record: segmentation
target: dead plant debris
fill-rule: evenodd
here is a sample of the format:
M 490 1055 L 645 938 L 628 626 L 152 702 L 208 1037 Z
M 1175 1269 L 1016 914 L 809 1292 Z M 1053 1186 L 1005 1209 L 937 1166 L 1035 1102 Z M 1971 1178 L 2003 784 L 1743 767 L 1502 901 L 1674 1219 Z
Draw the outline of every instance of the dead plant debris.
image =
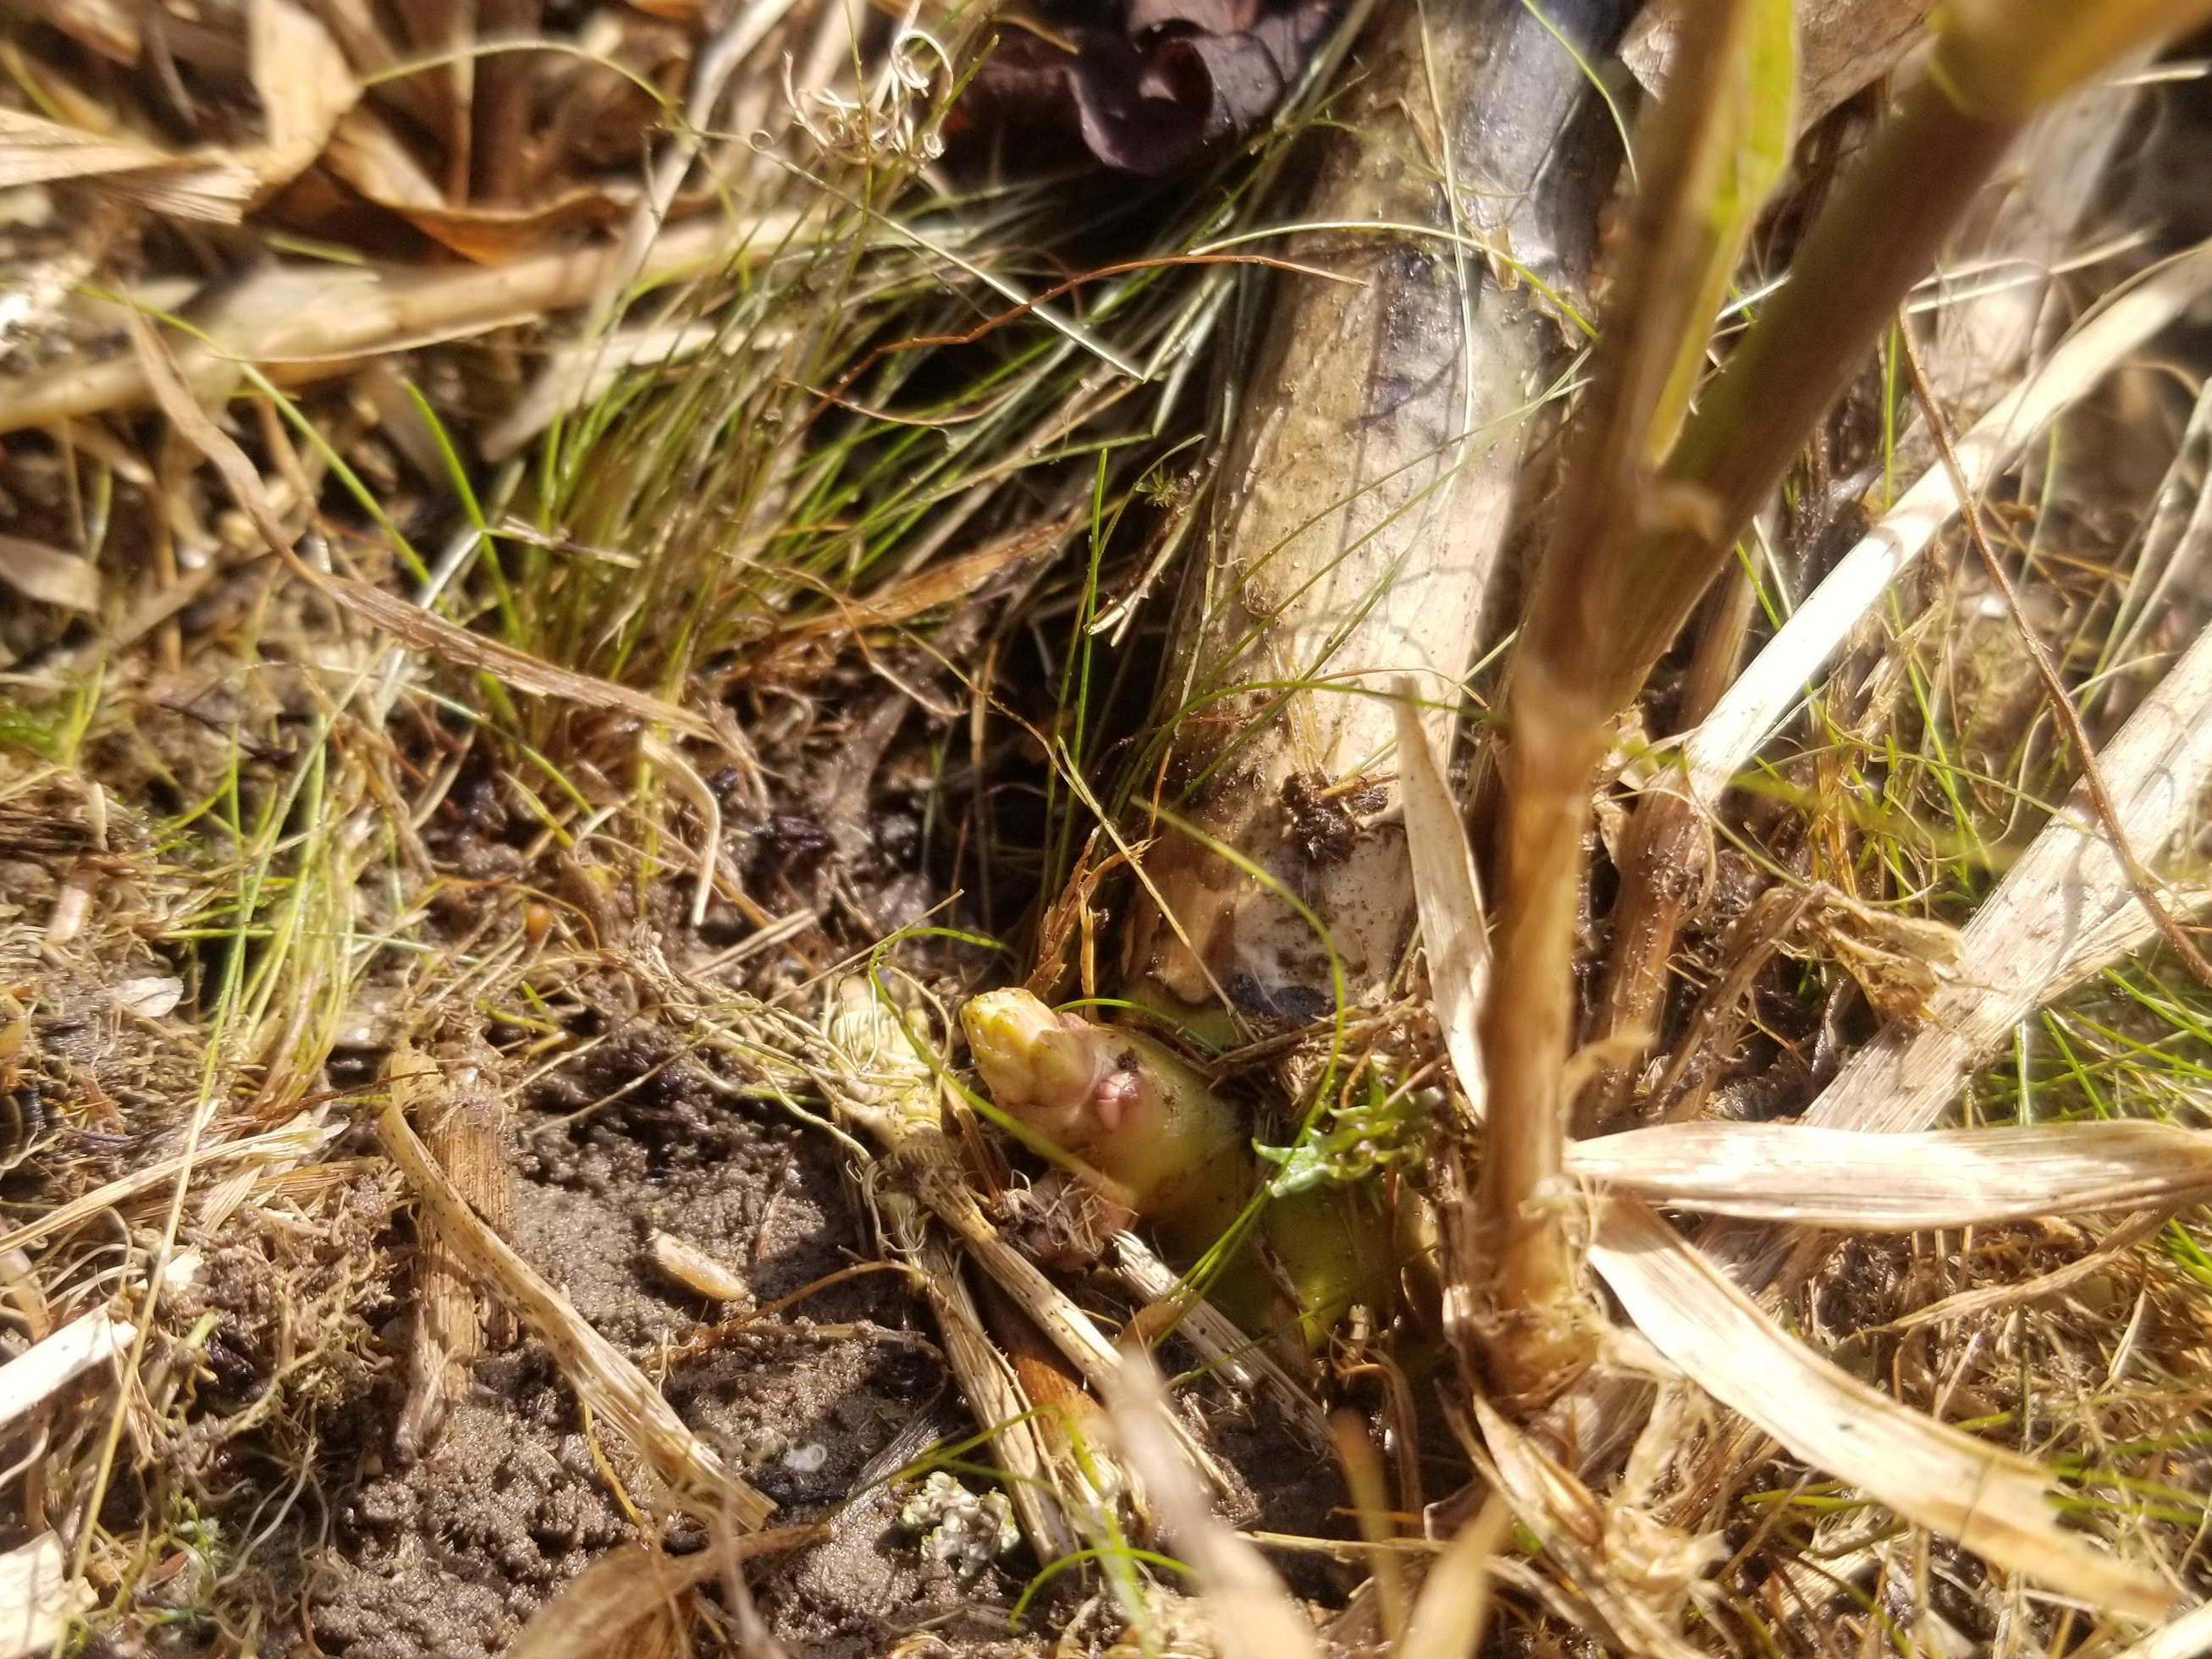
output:
M 2205 0 L 1912 4 L 1134 0 L 1099 8 L 25 0 L 0 36 L 0 1654 L 1036 1656 L 2027 1653 L 2177 1659 L 2205 1642 L 2212 1316 L 2212 995 L 2203 982 L 2212 601 Z

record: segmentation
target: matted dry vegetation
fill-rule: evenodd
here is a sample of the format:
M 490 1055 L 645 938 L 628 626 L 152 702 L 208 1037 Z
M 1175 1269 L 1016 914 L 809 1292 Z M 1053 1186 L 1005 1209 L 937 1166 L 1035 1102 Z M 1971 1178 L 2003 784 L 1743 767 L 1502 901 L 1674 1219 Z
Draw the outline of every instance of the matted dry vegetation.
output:
M 1972 82 L 2019 27 L 1964 5 L 1941 61 L 2009 159 L 1869 215 L 1850 182 L 1929 96 L 1923 6 L 1799 3 L 1796 73 L 1776 44 L 1790 5 L 1141 3 L 1087 11 L 410 0 L 27 0 L 0 9 L 0 1654 L 663 1655 L 2038 1653 L 2173 1659 L 2211 1647 L 2212 994 L 2192 921 L 2210 889 L 2212 105 L 2177 5 L 2038 0 L 2039 38 L 2128 52 L 2046 109 L 2033 75 Z M 1729 467 L 1727 363 L 1807 294 L 1858 304 L 1815 228 L 1837 203 L 1875 273 L 1940 246 L 1877 337 L 1800 351 L 1848 386 L 1806 439 L 1772 414 L 1778 484 Z

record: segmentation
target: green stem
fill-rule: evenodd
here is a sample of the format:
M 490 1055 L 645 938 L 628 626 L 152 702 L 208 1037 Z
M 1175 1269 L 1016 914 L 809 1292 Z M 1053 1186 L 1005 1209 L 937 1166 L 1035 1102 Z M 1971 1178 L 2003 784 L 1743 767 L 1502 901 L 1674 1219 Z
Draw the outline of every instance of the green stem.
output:
M 1609 709 L 1626 706 L 1681 629 L 1751 518 L 1775 489 L 1814 424 L 1844 392 L 1904 294 L 1932 264 L 1943 240 L 2019 131 L 2019 122 L 1984 119 L 1960 109 L 1932 78 L 1913 89 L 1792 260 L 1791 276 L 1711 385 L 1660 477 L 1662 488 L 1680 489 L 1700 521 L 1693 530 L 1674 526 L 1644 531 L 1628 552 L 1620 589 L 1606 581 L 1576 585 L 1571 624 L 1577 641 L 1608 641 L 1589 662 L 1601 665 L 1601 699 Z

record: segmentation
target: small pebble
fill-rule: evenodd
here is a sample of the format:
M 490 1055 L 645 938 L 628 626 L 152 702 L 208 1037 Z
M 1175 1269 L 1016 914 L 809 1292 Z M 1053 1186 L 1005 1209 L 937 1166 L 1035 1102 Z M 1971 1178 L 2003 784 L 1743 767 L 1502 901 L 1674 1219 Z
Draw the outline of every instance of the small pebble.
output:
M 647 1241 L 646 1256 L 658 1273 L 674 1285 L 709 1300 L 750 1305 L 752 1299 L 745 1285 L 731 1270 L 695 1246 L 664 1231 L 654 1231 Z

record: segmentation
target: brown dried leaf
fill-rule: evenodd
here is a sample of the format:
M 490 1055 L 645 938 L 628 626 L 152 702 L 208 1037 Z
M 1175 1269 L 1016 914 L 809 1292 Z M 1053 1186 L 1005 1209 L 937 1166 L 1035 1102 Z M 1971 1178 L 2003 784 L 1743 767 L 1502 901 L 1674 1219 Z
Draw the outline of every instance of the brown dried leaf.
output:
M 895 627 L 975 594 L 1001 574 L 1059 547 L 1082 519 L 1079 510 L 1015 529 L 967 553 L 937 562 L 854 599 L 830 593 L 833 608 L 827 613 L 782 624 L 763 642 L 748 672 L 757 676 L 778 679 L 800 672 L 802 647 L 840 641 L 870 629 Z
M 98 569 L 90 562 L 66 551 L 22 538 L 0 534 L 0 580 L 27 598 L 46 604 L 87 612 L 98 611 L 100 591 Z
M 1799 131 L 1808 128 L 1853 94 L 1891 70 L 1923 33 L 1934 0 L 1797 0 Z M 1685 13 L 1693 0 L 1658 0 L 1640 13 L 1622 43 L 1619 55 L 1646 92 L 1657 94 L 1668 78 Z
M 332 39 L 319 22 L 288 0 L 252 0 L 246 16 L 251 75 L 264 110 L 265 131 L 261 143 L 234 149 L 209 146 L 174 153 L 125 136 L 98 133 L 17 111 L 0 111 L 0 186 L 79 180 L 173 217 L 224 223 L 237 223 L 246 210 L 296 176 L 317 158 L 341 113 L 357 100 L 361 88 Z
M 186 1167 L 203 1173 L 210 1166 L 242 1161 L 283 1164 L 315 1157 L 337 1133 L 337 1127 L 310 1121 L 305 1114 L 280 1127 L 245 1139 L 200 1148 L 190 1160 L 179 1155 L 146 1164 L 64 1203 L 46 1209 L 0 1236 L 0 1253 L 28 1248 L 43 1239 L 63 1233 L 95 1216 L 124 1207 L 172 1182 Z
M 480 264 L 498 264 L 568 231 L 611 224 L 635 209 L 638 187 L 579 183 L 547 199 L 524 204 L 454 206 L 386 122 L 368 108 L 355 108 L 338 125 L 325 158 L 331 171 L 372 202 L 402 217 L 441 244 Z
M 1818 888 L 1811 923 L 1825 945 L 1858 984 L 1872 1006 L 1886 1020 L 1916 1024 L 1928 1018 L 1930 1002 L 1955 969 L 1962 940 L 1957 929 L 1939 921 L 1906 915 L 1867 905 L 1824 884 Z
M 1096 977 L 1089 974 L 1095 954 L 1095 926 L 1098 914 L 1092 902 L 1103 879 L 1126 861 L 1117 851 L 1094 863 L 1101 833 L 1095 829 L 1087 839 L 1060 892 L 1042 909 L 1036 928 L 1036 962 L 1024 988 L 1048 1003 L 1062 1000 L 1070 982 L 1085 984 L 1086 995 Z M 1071 956 L 1070 946 L 1079 946 L 1079 954 Z
M 780 630 L 785 637 L 810 638 L 900 624 L 972 594 L 1003 570 L 1059 544 L 1080 520 L 1077 512 L 1018 528 L 965 554 L 933 562 L 917 573 L 893 580 L 838 606 L 832 614 L 800 620 Z
M 289 0 L 250 0 L 247 20 L 251 74 L 265 115 L 263 143 L 244 154 L 265 195 L 305 170 L 321 153 L 341 116 L 356 102 L 362 90 L 337 44 L 321 21 Z

